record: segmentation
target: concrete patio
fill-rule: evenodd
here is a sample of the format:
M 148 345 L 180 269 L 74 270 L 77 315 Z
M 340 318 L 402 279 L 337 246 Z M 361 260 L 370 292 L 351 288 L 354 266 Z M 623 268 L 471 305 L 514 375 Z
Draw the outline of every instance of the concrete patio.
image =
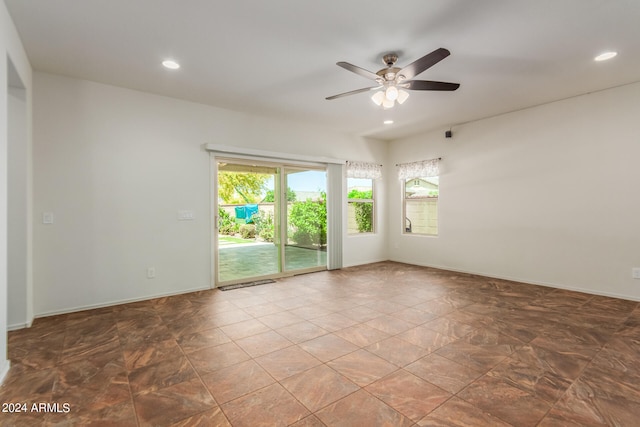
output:
M 219 282 L 225 282 L 274 274 L 278 273 L 278 248 L 274 243 L 260 242 L 255 243 L 233 244 L 220 245 L 218 262 L 219 270 Z M 295 270 L 326 266 L 326 252 L 313 249 L 287 245 L 285 249 L 285 271 Z

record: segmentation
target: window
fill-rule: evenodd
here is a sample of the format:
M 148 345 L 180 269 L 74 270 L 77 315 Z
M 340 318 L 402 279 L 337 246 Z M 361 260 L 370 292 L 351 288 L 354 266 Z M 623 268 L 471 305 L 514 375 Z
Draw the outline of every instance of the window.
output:
M 440 164 L 441 158 L 426 160 L 409 163 L 397 164 L 398 176 L 402 183 L 403 193 L 403 234 L 438 235 L 438 208 Z
M 363 178 L 347 178 L 348 200 L 348 234 L 370 233 L 374 233 L 374 210 L 373 187 L 373 179 Z
M 347 184 L 348 194 L 347 198 L 348 210 L 348 234 L 374 233 L 374 193 L 373 182 L 382 176 L 382 165 L 373 163 L 354 161 L 346 161 L 346 168 Z
M 438 176 L 404 179 L 404 201 L 403 205 L 404 213 L 404 233 L 428 235 L 438 235 L 438 212 L 439 180 Z

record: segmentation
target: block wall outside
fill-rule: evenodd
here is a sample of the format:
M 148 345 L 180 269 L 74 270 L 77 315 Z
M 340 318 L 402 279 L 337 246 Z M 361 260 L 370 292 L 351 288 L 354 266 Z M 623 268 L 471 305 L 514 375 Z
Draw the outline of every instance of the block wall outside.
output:
M 438 217 L 437 206 L 438 198 L 434 198 L 406 199 L 405 212 L 405 217 L 411 221 L 412 230 L 412 234 L 419 234 L 438 235 L 438 226 L 437 228 Z

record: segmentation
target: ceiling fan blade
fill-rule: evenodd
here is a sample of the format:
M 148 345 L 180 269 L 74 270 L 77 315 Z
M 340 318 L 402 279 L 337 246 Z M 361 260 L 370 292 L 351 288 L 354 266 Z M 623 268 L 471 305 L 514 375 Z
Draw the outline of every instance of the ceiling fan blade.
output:
M 420 90 L 443 91 L 454 91 L 459 88 L 460 84 L 459 83 L 441 82 L 436 81 L 414 80 L 404 82 L 399 86 L 411 90 Z
M 369 91 L 381 88 L 381 86 L 376 86 L 374 87 L 364 88 L 351 91 L 331 96 L 326 98 L 326 100 L 332 100 L 338 98 L 355 94 Z
M 335 64 L 347 70 L 355 73 L 359 75 L 372 80 L 376 80 L 380 78 L 376 73 L 367 70 L 349 63 L 345 62 L 338 62 Z
M 399 71 L 398 74 L 404 75 L 407 80 L 411 79 L 415 76 L 421 73 L 427 69 L 431 67 L 445 58 L 450 55 L 450 51 L 444 48 L 439 48 L 408 65 Z

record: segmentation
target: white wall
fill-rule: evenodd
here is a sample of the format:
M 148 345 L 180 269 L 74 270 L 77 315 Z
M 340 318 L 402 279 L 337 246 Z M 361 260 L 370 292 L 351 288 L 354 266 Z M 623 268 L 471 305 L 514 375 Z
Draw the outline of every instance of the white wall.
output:
M 9 114 L 8 105 L 10 101 L 9 91 L 10 79 L 9 69 L 12 69 L 22 82 L 25 89 L 26 111 L 26 119 L 22 124 L 27 129 L 22 129 L 27 139 L 22 141 L 27 145 L 27 159 L 30 151 L 31 86 L 31 67 L 16 30 L 3 2 L 0 5 L 0 382 L 4 378 L 9 368 L 9 362 L 7 358 L 7 329 L 8 305 L 13 303 L 8 297 L 8 257 L 13 248 L 8 239 L 8 233 L 9 221 L 8 217 L 9 201 L 8 181 L 9 170 L 8 166 L 9 154 L 9 128 L 8 124 Z M 24 172 L 28 192 L 30 180 L 28 166 Z M 25 261 L 29 265 L 31 261 L 29 252 Z M 26 246 L 27 252 L 30 248 L 29 241 Z M 28 272 L 25 280 L 30 281 Z M 26 212 L 28 222 L 30 212 Z M 18 129 L 13 129 L 16 133 L 20 133 Z M 29 286 L 27 282 L 22 286 Z M 32 195 L 28 194 L 27 199 Z
M 401 235 L 401 186 L 398 180 L 388 180 L 390 257 L 394 260 L 572 289 L 598 294 L 640 300 L 640 281 L 631 278 L 631 267 L 640 267 L 640 166 L 640 84 L 634 84 L 569 99 L 452 128 L 454 138 L 444 139 L 444 130 L 393 142 L 389 148 L 389 164 L 442 157 L 439 206 L 439 236 L 435 238 Z
M 387 144 L 377 141 L 367 141 L 297 123 L 273 120 L 111 86 L 41 73 L 34 74 L 34 295 L 36 316 L 210 287 L 210 157 L 202 148 L 202 144 L 210 143 L 306 155 L 383 162 Z M 387 258 L 384 233 L 369 239 L 345 239 L 345 265 L 351 265 L 361 260 L 382 260 Z M 195 211 L 195 221 L 177 221 L 177 211 L 186 209 Z M 54 212 L 54 224 L 43 225 L 41 219 L 42 212 Z M 156 267 L 156 279 L 146 279 L 146 268 Z
M 375 233 L 348 234 L 348 221 L 347 204 L 344 205 L 343 214 L 344 222 L 343 226 L 344 234 L 343 238 L 345 258 L 345 267 L 389 260 L 389 254 L 387 238 L 387 226 L 388 198 L 386 192 L 386 183 L 395 179 L 390 164 L 387 160 L 387 143 L 374 146 L 374 150 L 367 157 L 366 153 L 349 158 L 350 160 L 368 161 L 384 165 L 382 177 L 374 181 L 374 227 Z M 343 195 L 349 194 L 345 179 L 343 190 Z

